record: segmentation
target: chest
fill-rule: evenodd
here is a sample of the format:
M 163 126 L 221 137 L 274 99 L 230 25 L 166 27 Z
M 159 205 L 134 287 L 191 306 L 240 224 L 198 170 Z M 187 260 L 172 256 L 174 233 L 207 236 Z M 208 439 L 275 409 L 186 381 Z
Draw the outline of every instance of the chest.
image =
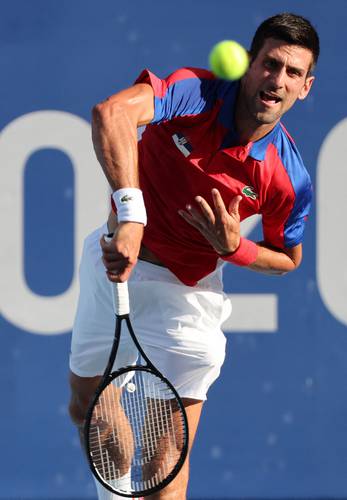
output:
M 192 124 L 188 127 L 178 122 L 171 122 L 165 126 L 149 132 L 142 145 L 142 167 L 146 174 L 147 182 L 151 183 L 152 190 L 157 189 L 162 193 L 169 189 L 174 195 L 174 204 L 180 208 L 193 201 L 195 196 L 202 195 L 211 205 L 212 201 L 211 190 L 216 187 L 220 192 L 227 207 L 234 196 L 241 194 L 243 198 L 240 208 L 241 220 L 260 212 L 264 197 L 264 189 L 262 164 L 248 155 L 247 147 L 240 147 L 230 148 L 226 150 L 221 148 L 226 131 L 216 123 L 212 125 L 207 119 L 206 123 Z

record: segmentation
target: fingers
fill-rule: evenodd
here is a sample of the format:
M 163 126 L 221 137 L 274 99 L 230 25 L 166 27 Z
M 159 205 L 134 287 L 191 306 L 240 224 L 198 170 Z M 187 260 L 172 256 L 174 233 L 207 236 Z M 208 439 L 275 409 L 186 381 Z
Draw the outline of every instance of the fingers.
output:
M 228 215 L 239 216 L 239 205 L 242 199 L 242 195 L 236 195 L 230 202 L 227 211 L 222 197 L 220 193 L 217 189 L 213 189 L 212 192 L 213 201 L 215 206 L 216 212 L 220 218 L 224 215 Z
M 129 277 L 132 269 L 134 265 L 134 262 L 131 262 L 128 253 L 126 246 L 122 251 L 118 250 L 116 241 L 112 240 L 108 242 L 106 242 L 103 235 L 100 240 L 100 243 L 102 251 L 102 260 L 104 265 L 106 269 L 106 273 L 110 281 L 115 282 L 122 282 L 126 281 Z
M 181 217 L 188 223 L 195 228 L 199 230 L 201 229 L 201 223 L 196 220 L 195 219 L 191 213 L 183 210 L 179 210 L 178 212 Z M 189 206 L 186 208 L 189 209 Z
M 126 267 L 119 271 L 106 271 L 106 274 L 109 280 L 114 283 L 120 283 L 124 282 L 128 280 L 132 271 L 132 266 L 128 266 L 130 267 Z
M 207 221 L 212 224 L 216 223 L 215 222 L 215 215 L 212 209 L 205 199 L 200 196 L 196 196 L 195 200 L 199 206 L 202 213 L 206 221 Z
M 238 195 L 232 198 L 227 209 L 223 199 L 218 189 L 211 189 L 212 201 L 211 206 L 202 196 L 196 196 L 195 201 L 197 206 L 187 205 L 185 210 L 179 210 L 179 213 L 185 221 L 198 230 L 211 245 L 219 254 L 228 253 L 234 250 L 239 245 L 240 231 L 240 223 L 239 206 L 242 196 Z
M 202 231 L 215 223 L 215 216 L 213 210 L 204 198 L 200 196 L 195 197 L 195 201 L 199 207 L 199 210 L 190 204 L 186 205 L 186 211 L 180 209 L 178 212 L 186 221 L 198 230 Z
M 107 241 L 106 242 L 103 235 L 100 240 L 100 244 L 102 251 L 104 260 L 109 261 L 109 262 L 116 261 L 128 258 L 128 253 L 126 248 L 124 248 L 120 252 L 117 247 L 117 243 L 113 240 Z
M 225 220 L 231 215 L 235 217 L 239 217 L 239 206 L 242 196 L 240 195 L 235 196 L 230 202 L 227 210 L 222 197 L 218 189 L 214 188 L 212 191 L 213 209 L 203 197 L 198 196 L 194 199 L 201 210 L 197 210 L 193 205 L 186 205 L 186 211 L 180 209 L 179 213 L 184 219 L 197 229 L 199 229 L 208 225 L 214 225 L 218 222 Z
M 224 214 L 226 212 L 226 208 L 222 197 L 218 189 L 212 189 L 212 197 L 214 205 L 216 211 L 219 216 Z
M 124 255 L 124 249 L 121 250 L 123 251 L 118 251 L 117 243 L 114 237 L 108 241 L 105 240 L 106 235 L 102 235 L 100 239 L 100 243 L 103 253 L 107 254 L 111 254 L 118 253 Z
M 233 215 L 238 216 L 239 214 L 239 206 L 242 199 L 242 195 L 238 195 L 234 197 L 229 204 L 228 211 L 230 215 Z

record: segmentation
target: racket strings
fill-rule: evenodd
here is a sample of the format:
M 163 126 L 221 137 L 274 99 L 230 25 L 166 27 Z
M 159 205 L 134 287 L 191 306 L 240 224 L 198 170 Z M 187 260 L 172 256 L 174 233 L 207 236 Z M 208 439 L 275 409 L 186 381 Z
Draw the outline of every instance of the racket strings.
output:
M 181 456 L 185 443 L 186 430 L 184 417 L 174 394 L 168 385 L 157 376 L 147 371 L 141 370 L 136 370 L 117 377 L 102 391 L 94 408 L 89 433 L 89 445 L 95 467 L 102 478 L 113 488 L 117 491 L 127 493 L 134 493 L 154 488 L 164 481 L 173 471 Z
M 116 426 L 112 424 L 112 420 L 117 417 L 113 410 L 117 402 L 115 393 L 111 387 L 107 387 L 103 392 L 99 400 L 99 404 L 95 406 L 91 423 L 89 437 L 89 441 L 97 469 L 106 480 L 119 479 L 126 475 L 129 468 L 132 456 L 131 450 L 132 436 L 131 428 L 126 428 L 127 422 L 123 420 L 122 431 L 122 436 L 119 436 Z

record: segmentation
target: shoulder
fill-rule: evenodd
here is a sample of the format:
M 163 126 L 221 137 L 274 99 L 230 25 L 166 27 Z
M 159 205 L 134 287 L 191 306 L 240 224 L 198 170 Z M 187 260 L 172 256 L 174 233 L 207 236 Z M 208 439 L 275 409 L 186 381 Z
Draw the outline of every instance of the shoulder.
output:
M 292 184 L 306 185 L 308 188 L 311 184 L 310 178 L 299 151 L 294 141 L 282 123 L 278 123 L 272 131 L 264 137 L 251 145 L 250 156 L 256 160 L 264 164 L 264 168 L 268 174 L 276 178 L 279 176 L 284 176 L 288 177 Z
M 299 190 L 304 189 L 311 190 L 311 180 L 300 153 L 292 137 L 282 123 L 279 123 L 278 132 L 274 138 L 272 153 L 277 155 L 285 170 L 296 192 Z M 269 153 L 271 154 L 271 149 Z
M 170 84 L 172 84 L 184 80 L 206 80 L 212 83 L 218 81 L 218 80 L 211 71 L 201 68 L 188 67 L 184 67 L 176 70 L 169 75 L 165 80 Z
M 218 97 L 222 97 L 229 92 L 235 90 L 235 83 L 219 79 L 211 71 L 202 68 L 188 67 L 183 67 L 176 70 L 164 78 L 159 77 L 148 69 L 143 70 L 134 83 L 149 83 L 153 88 L 157 97 L 164 97 L 166 93 L 174 88 L 181 88 L 186 90 L 199 88 L 202 93 L 213 93 Z

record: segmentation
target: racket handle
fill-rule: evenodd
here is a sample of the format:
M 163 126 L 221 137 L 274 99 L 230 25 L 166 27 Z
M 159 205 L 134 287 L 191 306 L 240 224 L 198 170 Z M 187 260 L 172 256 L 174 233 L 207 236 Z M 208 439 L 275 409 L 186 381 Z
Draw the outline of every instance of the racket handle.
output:
M 111 283 L 112 289 L 113 302 L 115 314 L 118 316 L 128 315 L 130 311 L 129 300 L 128 285 L 127 281 L 122 283 Z
M 110 282 L 112 290 L 112 296 L 114 309 L 116 316 L 128 315 L 130 311 L 129 298 L 128 286 L 127 282 L 117 283 Z M 111 241 L 112 237 L 105 235 L 104 238 L 106 242 Z

